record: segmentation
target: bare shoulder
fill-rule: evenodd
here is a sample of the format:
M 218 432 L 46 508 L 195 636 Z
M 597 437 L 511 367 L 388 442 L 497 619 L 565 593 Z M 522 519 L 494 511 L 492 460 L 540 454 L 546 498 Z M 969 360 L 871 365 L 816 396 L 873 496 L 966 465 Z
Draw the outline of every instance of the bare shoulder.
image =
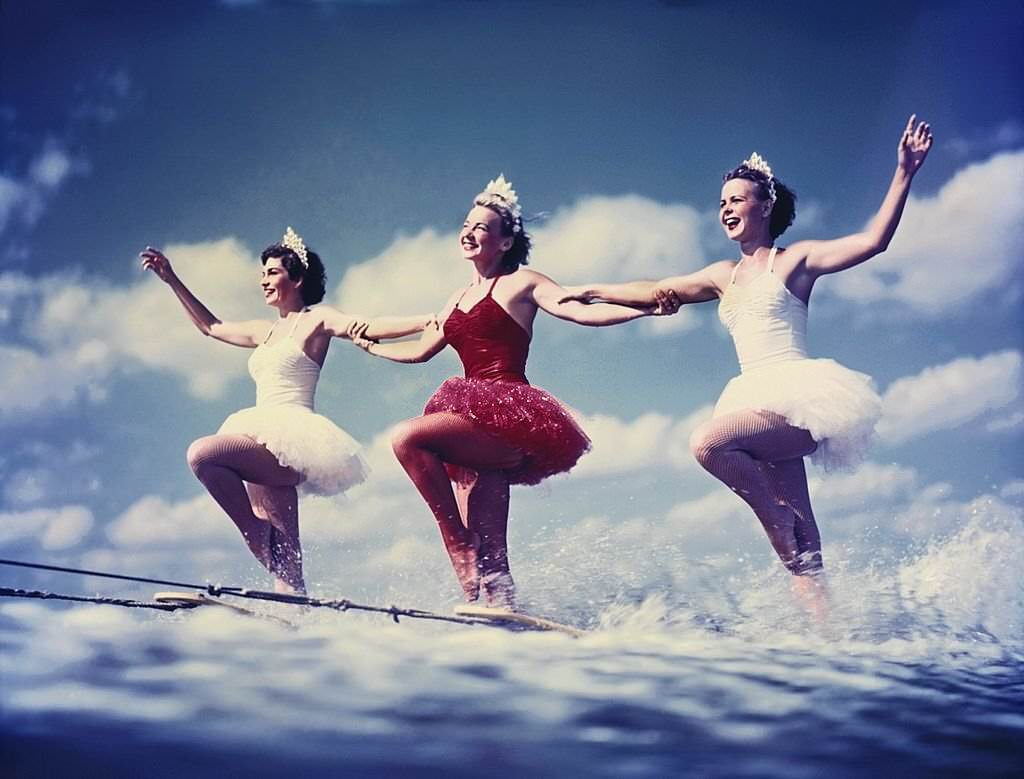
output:
M 532 269 L 521 267 L 508 276 L 521 291 L 531 290 L 542 284 L 551 283 L 555 283 L 550 277 L 545 274 Z
M 721 294 L 729 284 L 732 278 L 732 274 L 739 262 L 735 260 L 719 260 L 706 265 L 703 269 L 697 272 L 698 275 L 703 275 L 708 285 L 716 290 Z
M 822 241 L 816 240 L 800 240 L 784 248 L 779 246 L 776 257 L 778 261 L 784 260 L 788 263 L 793 265 L 798 264 L 807 258 L 814 247 L 822 243 Z

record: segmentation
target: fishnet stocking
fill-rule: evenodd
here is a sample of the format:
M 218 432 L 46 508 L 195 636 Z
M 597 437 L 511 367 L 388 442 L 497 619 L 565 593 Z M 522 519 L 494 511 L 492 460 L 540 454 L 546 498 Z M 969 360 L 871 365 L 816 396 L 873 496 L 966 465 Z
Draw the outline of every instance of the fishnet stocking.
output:
M 777 554 L 790 571 L 797 574 L 814 572 L 822 568 L 820 537 L 811 506 L 802 458 L 815 450 L 817 445 L 807 430 L 792 426 L 779 414 L 752 410 L 732 413 L 714 419 L 698 428 L 690 439 L 691 449 L 698 462 L 713 475 L 727 485 L 754 510 Z
M 493 599 L 485 581 L 485 595 L 496 603 L 504 599 L 510 603 L 514 597 L 514 587 L 508 569 L 506 534 L 509 500 L 508 478 L 503 471 L 518 466 L 523 459 L 520 452 L 482 429 L 471 420 L 451 412 L 439 412 L 425 415 L 402 423 L 395 428 L 392 439 L 394 453 L 435 517 L 451 562 L 467 599 L 471 601 L 478 598 L 482 575 L 494 574 L 503 578 L 493 586 L 496 595 Z M 473 483 L 460 485 L 457 498 L 444 463 L 462 466 L 476 471 L 477 476 Z
M 297 493 L 295 488 L 302 476 L 293 469 L 282 466 L 267 448 L 246 435 L 214 435 L 198 439 L 189 447 L 187 458 L 192 470 L 211 495 L 237 526 L 253 555 L 288 589 L 304 591 L 301 548 L 299 542 Z

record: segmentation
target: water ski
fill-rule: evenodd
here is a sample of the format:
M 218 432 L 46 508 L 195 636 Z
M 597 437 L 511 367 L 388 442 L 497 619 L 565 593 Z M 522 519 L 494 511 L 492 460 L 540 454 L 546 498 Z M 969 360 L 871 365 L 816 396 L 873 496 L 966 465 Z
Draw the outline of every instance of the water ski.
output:
M 454 612 L 457 616 L 475 618 L 498 623 L 509 623 L 529 629 L 560 632 L 576 637 L 584 635 L 586 631 L 551 620 L 501 608 L 470 604 L 463 604 L 455 607 Z
M 289 626 L 295 626 L 290 621 L 268 614 L 262 614 L 252 610 L 207 594 L 202 592 L 159 592 L 154 594 L 153 600 L 159 603 L 179 604 L 188 608 L 203 606 L 219 606 L 243 615 L 267 619 Z

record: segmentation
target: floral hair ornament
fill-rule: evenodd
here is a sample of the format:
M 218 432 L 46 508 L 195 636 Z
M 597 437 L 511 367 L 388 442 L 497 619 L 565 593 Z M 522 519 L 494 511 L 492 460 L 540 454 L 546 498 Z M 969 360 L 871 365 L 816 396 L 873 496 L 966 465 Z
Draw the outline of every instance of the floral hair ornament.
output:
M 281 245 L 295 253 L 298 257 L 305 269 L 308 269 L 308 262 L 307 249 L 302 238 L 295 232 L 291 226 L 288 226 L 286 231 L 281 241 Z
M 483 206 L 496 206 L 507 210 L 511 217 L 513 233 L 518 233 L 522 231 L 522 211 L 517 194 L 508 181 L 504 177 L 502 173 L 497 178 L 489 182 L 483 191 L 475 198 L 475 204 Z
M 743 161 L 742 165 L 751 171 L 760 173 L 766 177 L 766 185 L 771 203 L 774 205 L 777 198 L 773 173 L 771 167 L 767 161 L 756 152 L 753 152 L 749 158 Z

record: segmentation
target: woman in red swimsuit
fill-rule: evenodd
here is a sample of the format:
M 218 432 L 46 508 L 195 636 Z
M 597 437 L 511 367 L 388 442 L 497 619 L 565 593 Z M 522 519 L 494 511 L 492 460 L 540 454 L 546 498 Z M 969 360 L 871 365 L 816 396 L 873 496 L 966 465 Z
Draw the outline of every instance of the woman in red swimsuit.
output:
M 438 318 L 439 327 L 428 327 L 418 341 L 384 344 L 367 340 L 355 331 L 353 340 L 371 354 L 404 363 L 424 363 L 450 343 L 464 364 L 465 378 L 450 378 L 430 398 L 422 416 L 401 423 L 394 431 L 393 446 L 396 456 L 435 516 L 449 557 L 467 600 L 476 601 L 482 589 L 487 605 L 514 608 L 515 590 L 508 563 L 506 537 L 510 484 L 535 484 L 553 474 L 568 471 L 591 445 L 588 438 L 554 397 L 528 384 L 525 368 L 537 308 L 563 319 L 590 326 L 612 325 L 662 311 L 608 304 L 559 303 L 568 293 L 548 277 L 522 267 L 527 261 L 532 241 L 525 231 L 516 193 L 501 175 L 476 198 L 458 236 L 463 256 L 474 265 L 470 285 L 453 293 Z

